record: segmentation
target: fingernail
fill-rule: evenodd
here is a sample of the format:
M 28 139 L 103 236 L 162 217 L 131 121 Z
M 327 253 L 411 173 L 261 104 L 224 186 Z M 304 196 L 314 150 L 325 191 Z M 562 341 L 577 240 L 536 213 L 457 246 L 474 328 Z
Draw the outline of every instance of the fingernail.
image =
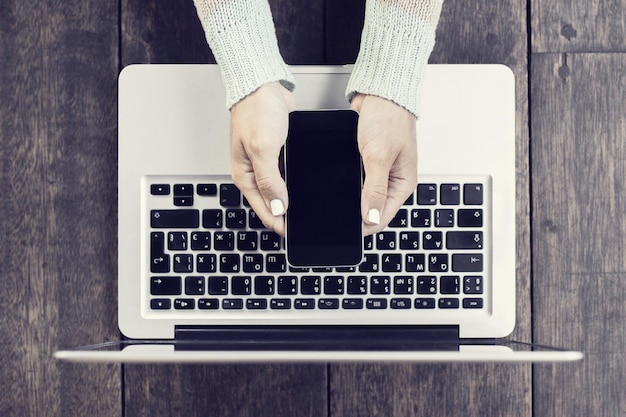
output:
M 279 199 L 275 199 L 270 201 L 270 207 L 271 211 L 274 216 L 279 216 L 283 214 L 285 210 L 282 201 Z
M 377 225 L 381 224 L 380 223 L 380 211 L 377 209 L 373 208 L 368 211 L 367 216 L 367 221 L 372 224 Z

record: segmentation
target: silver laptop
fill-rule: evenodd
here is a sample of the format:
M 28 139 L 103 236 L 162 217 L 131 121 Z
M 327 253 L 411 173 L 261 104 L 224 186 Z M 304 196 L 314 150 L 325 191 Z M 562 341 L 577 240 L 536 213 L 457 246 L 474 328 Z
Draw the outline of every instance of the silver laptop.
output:
M 579 352 L 539 347 L 506 339 L 515 327 L 515 213 L 515 105 L 513 73 L 502 65 L 429 65 L 426 71 L 418 130 L 418 187 L 385 231 L 364 239 L 364 260 L 354 268 L 292 268 L 286 261 L 284 239 L 263 227 L 229 176 L 229 120 L 219 69 L 214 65 L 131 65 L 122 71 L 119 81 L 119 217 L 118 323 L 125 340 L 56 352 L 57 358 L 68 360 L 138 362 L 441 361 L 561 361 L 581 359 Z M 351 66 L 292 66 L 297 82 L 296 97 L 299 109 L 348 109 L 344 94 Z

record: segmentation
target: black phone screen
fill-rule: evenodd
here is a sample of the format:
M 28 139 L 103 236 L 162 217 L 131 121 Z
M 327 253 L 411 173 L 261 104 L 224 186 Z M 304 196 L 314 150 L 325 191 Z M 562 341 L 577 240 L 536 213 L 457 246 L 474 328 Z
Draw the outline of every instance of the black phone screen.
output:
M 286 241 L 288 262 L 294 266 L 346 266 L 357 265 L 362 260 L 362 221 L 360 211 L 362 180 L 362 164 L 357 142 L 357 130 L 358 114 L 350 110 L 321 110 L 317 111 L 297 111 L 290 114 L 289 130 L 285 150 L 285 176 L 289 199 L 289 204 L 286 215 Z

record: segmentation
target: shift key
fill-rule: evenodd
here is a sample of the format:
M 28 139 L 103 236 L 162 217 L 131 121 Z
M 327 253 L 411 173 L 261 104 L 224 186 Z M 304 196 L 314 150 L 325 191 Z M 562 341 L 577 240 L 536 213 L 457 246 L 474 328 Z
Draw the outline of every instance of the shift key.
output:
M 191 209 L 181 209 L 179 210 L 151 210 L 151 228 L 199 228 L 199 210 Z

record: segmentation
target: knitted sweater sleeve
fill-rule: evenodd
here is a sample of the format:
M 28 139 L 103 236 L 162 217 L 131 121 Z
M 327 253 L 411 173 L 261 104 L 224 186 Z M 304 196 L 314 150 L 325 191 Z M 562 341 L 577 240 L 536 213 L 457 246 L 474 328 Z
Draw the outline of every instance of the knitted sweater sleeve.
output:
M 359 54 L 346 91 L 347 99 L 351 100 L 357 92 L 383 97 L 401 105 L 419 118 L 419 97 L 425 66 L 435 43 L 435 32 L 441 10 L 443 0 L 367 0 L 365 19 Z
M 280 54 L 270 8 L 267 0 L 194 0 L 198 15 L 204 29 L 207 41 L 219 66 L 226 91 L 226 105 L 229 109 L 240 100 L 253 92 L 263 84 L 277 81 L 290 91 L 294 89 L 294 79 Z

